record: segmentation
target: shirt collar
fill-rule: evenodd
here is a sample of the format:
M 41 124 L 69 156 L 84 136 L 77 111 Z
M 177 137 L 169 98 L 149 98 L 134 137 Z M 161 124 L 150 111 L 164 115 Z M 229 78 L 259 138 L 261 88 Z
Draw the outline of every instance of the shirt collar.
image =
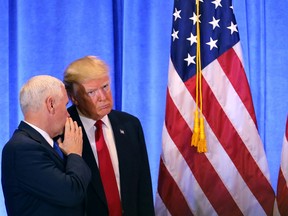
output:
M 85 125 L 89 128 L 91 128 L 95 126 L 93 125 L 97 122 L 96 121 L 83 115 L 79 110 L 80 109 L 76 108 L 79 114 L 79 116 L 81 120 L 83 125 Z M 103 125 L 104 125 L 109 128 L 110 128 L 110 124 L 109 120 L 108 115 L 106 115 L 101 119 L 103 123 Z
M 25 124 L 26 123 L 33 128 L 42 135 L 47 142 L 53 147 L 53 143 L 54 143 L 52 138 L 49 136 L 47 132 L 32 124 L 24 120 Z

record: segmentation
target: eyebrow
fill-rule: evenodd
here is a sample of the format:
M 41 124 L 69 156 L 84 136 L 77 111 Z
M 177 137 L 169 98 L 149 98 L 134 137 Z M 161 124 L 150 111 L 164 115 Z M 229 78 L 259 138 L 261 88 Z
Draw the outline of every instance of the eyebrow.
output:
M 98 87 L 93 87 L 85 89 L 87 91 L 91 91 L 96 90 L 110 84 L 110 82 L 108 81 L 106 82 L 100 85 L 102 86 Z

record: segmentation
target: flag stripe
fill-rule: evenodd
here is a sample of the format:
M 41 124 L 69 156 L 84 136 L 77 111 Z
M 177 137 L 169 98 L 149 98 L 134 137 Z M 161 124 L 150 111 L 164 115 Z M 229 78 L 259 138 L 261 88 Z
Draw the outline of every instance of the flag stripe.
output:
M 234 49 L 230 49 L 222 55 L 218 57 L 218 61 L 230 82 L 238 94 L 249 113 L 254 122 L 255 126 L 256 124 L 256 118 L 254 109 L 250 90 L 243 66 L 241 61 L 237 55 Z M 238 46 L 240 46 L 240 43 L 237 43 Z
M 155 199 L 155 206 L 157 206 L 157 208 L 155 208 L 155 215 L 160 216 L 171 216 L 171 215 L 167 208 L 166 207 L 166 206 L 159 194 L 157 190 L 156 192 Z M 160 184 L 162 183 L 158 181 L 158 184 Z M 161 175 L 161 172 L 159 172 L 159 175 Z M 159 166 L 159 170 L 161 169 Z M 169 178 L 168 181 L 169 183 Z
M 190 94 L 186 92 L 188 91 L 180 80 L 181 80 L 170 62 L 170 66 L 169 75 L 169 89 L 175 104 L 170 104 L 167 98 L 167 108 L 166 112 L 173 116 L 173 110 L 176 104 L 178 110 L 180 110 L 182 117 L 186 117 L 185 122 L 192 122 L 192 112 L 189 107 L 195 106 L 194 101 L 192 101 Z M 244 198 L 250 197 L 249 200 L 250 203 L 255 203 L 253 208 L 253 212 L 260 214 L 264 214 L 261 206 L 256 208 L 255 206 L 259 205 L 257 202 L 252 200 L 256 198 L 249 194 L 248 190 L 246 193 L 243 193 L 243 200 L 248 200 Z M 235 197 L 242 196 L 236 193 L 238 192 L 233 192 L 234 188 L 241 188 L 242 193 L 247 185 L 243 181 L 240 176 L 237 178 L 241 178 L 234 182 L 238 185 L 231 185 L 230 188 L 231 188 L 230 193 L 234 193 Z M 248 211 L 247 207 L 249 203 L 242 202 L 237 205 L 241 206 L 241 210 L 244 212 Z M 178 116 L 175 116 L 171 118 L 178 121 L 175 123 L 171 122 L 171 129 L 176 129 L 175 126 L 179 127 Z M 196 88 L 192 81 L 190 84 L 188 81 L 185 84 L 189 86 L 189 90 L 190 89 Z M 220 163 L 218 174 L 222 174 L 220 169 L 224 170 Z M 180 106 L 183 101 L 189 105 L 186 106 Z M 234 168 L 232 163 L 229 168 L 230 170 Z M 226 155 L 220 154 L 222 155 L 216 155 L 222 158 Z M 183 131 L 181 130 L 181 136 L 186 137 L 186 135 L 183 135 Z M 210 150 L 212 151 L 217 147 L 215 146 Z M 222 171 L 224 176 L 228 174 Z M 216 125 L 219 119 L 216 119 Z M 186 143 L 189 146 L 190 141 Z M 214 116 L 218 116 L 217 112 Z M 163 140 L 163 144 L 167 141 Z M 237 174 L 237 170 L 233 172 Z M 230 180 L 227 180 L 229 185 Z M 210 143 L 217 143 L 214 141 Z M 191 119 L 187 119 L 187 115 L 189 118 Z M 221 132 L 223 128 L 220 128 Z M 216 163 L 212 165 L 215 166 Z M 187 136 L 190 137 L 190 134 Z M 188 127 L 188 125 L 185 126 Z M 207 133 L 210 134 L 210 132 Z M 207 148 L 210 149 L 210 147 Z
M 284 216 L 288 214 L 288 192 L 287 183 L 284 177 L 281 169 L 280 169 L 278 178 L 277 191 L 277 197 L 278 209 L 280 213 L 280 214 Z
M 186 199 L 191 209 L 197 215 L 217 215 L 214 209 L 198 184 L 190 169 L 187 164 L 187 161 L 183 157 L 178 148 L 172 140 L 167 130 L 165 125 L 163 129 L 163 143 L 165 143 L 165 149 L 163 145 L 163 151 L 162 156 L 166 166 L 169 171 L 178 185 Z M 178 206 L 177 205 L 177 199 L 175 199 L 174 205 Z M 175 76 L 179 78 L 178 73 L 174 73 Z M 193 192 L 194 196 L 191 196 L 191 189 Z M 171 110 L 167 111 L 169 114 Z M 177 81 L 177 78 L 173 79 Z M 198 201 L 201 200 L 201 202 Z
M 218 214 L 227 215 L 231 215 L 231 208 L 235 210 L 234 215 L 241 215 L 241 212 L 228 191 L 227 190 L 222 181 L 213 167 L 204 154 L 198 154 L 195 149 L 190 146 L 192 134 L 191 130 L 184 120 L 183 120 L 182 116 L 176 108 L 168 94 L 166 101 L 166 113 L 170 114 L 165 116 L 166 127 L 169 134 L 172 138 L 175 144 L 187 162 L 190 168 L 201 188 L 205 188 L 206 195 Z M 223 201 L 224 199 L 227 205 L 224 206 L 218 203 Z M 206 172 L 208 172 L 210 177 L 208 180 L 206 177 Z M 221 195 L 222 199 L 219 199 L 219 191 L 221 191 Z M 191 109 L 189 113 L 192 113 Z M 176 87 L 179 89 L 179 86 Z M 190 85 L 194 85 L 193 83 Z
M 184 216 L 182 215 L 189 216 L 193 216 L 193 214 L 190 209 L 181 191 L 174 180 L 171 176 L 170 174 L 163 163 L 162 158 L 160 161 L 159 177 L 158 182 L 158 190 L 159 194 L 162 199 L 167 197 L 170 199 L 163 199 L 165 200 L 165 204 L 170 213 L 174 216 Z M 177 205 L 175 205 L 175 200 L 177 200 Z
M 203 81 L 203 98 L 209 98 L 209 101 L 203 102 L 203 110 L 206 119 L 222 145 L 226 151 L 237 168 L 239 172 L 253 193 L 265 210 L 267 214 L 270 214 L 273 209 L 274 201 L 273 190 L 270 183 L 259 168 L 258 165 L 251 155 L 251 154 L 244 143 L 228 117 L 220 105 L 218 100 L 215 98 L 213 93 L 204 80 Z M 235 91 L 229 91 L 230 87 L 223 87 L 228 95 L 233 93 Z M 231 149 L 231 140 L 233 140 L 233 146 Z M 249 172 L 247 172 L 247 166 L 249 163 Z M 222 94 L 218 96 L 223 98 L 223 91 Z M 241 103 L 237 102 L 238 106 L 241 106 Z M 242 163 L 244 157 L 246 163 Z M 256 145 L 257 152 L 260 150 Z M 255 148 L 255 143 L 254 142 L 254 146 L 250 149 Z M 217 84 L 221 86 L 221 83 L 218 82 Z M 219 121 L 223 123 L 220 126 Z M 212 68 L 214 64 L 210 64 Z M 257 181 L 253 180 L 257 177 Z M 232 105 L 226 102 L 225 104 Z M 223 125 L 226 125 L 224 130 Z M 243 124 L 242 128 L 246 126 Z M 210 109 L 211 106 L 214 109 Z M 266 156 L 263 154 L 264 158 Z
M 277 202 L 279 211 L 281 215 L 288 215 L 288 185 L 287 187 L 288 179 L 288 131 L 288 117 L 286 120 L 286 129 L 284 135 L 282 147 L 281 162 L 281 163 L 278 176 L 277 191 Z
M 209 86 L 213 92 L 223 110 L 230 120 L 231 123 L 243 141 L 250 153 L 254 159 L 258 164 L 263 173 L 268 180 L 270 178 L 269 173 L 268 166 L 267 162 L 265 158 L 265 154 L 257 128 L 244 106 L 242 102 L 244 100 L 247 104 L 249 100 L 252 103 L 250 92 L 247 92 L 246 98 L 241 100 L 237 92 L 233 87 L 227 78 L 224 72 L 218 63 L 218 61 L 214 61 L 204 69 L 203 75 Z M 238 68 L 235 66 L 235 69 L 232 69 L 234 73 L 244 73 L 243 68 L 242 67 Z M 235 53 L 239 52 L 239 43 L 232 48 L 235 50 Z M 234 57 L 235 65 L 240 65 L 237 61 L 242 61 Z M 223 56 L 227 55 L 224 52 Z M 223 59 L 222 55 L 219 57 Z

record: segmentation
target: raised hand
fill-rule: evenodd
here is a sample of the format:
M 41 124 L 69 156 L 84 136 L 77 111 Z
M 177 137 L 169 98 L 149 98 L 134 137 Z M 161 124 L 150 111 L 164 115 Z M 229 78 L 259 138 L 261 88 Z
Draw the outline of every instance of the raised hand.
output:
M 79 155 L 82 156 L 83 143 L 82 134 L 82 128 L 78 126 L 77 122 L 72 120 L 70 117 L 68 117 L 65 124 L 64 135 L 64 139 L 62 143 L 61 139 L 59 139 L 57 141 L 62 151 L 67 155 L 74 153 Z

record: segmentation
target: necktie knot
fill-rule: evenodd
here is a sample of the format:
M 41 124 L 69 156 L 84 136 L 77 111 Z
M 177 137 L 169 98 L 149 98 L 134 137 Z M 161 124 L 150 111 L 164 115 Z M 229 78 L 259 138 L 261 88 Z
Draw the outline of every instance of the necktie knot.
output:
M 97 120 L 95 124 L 94 124 L 96 128 L 97 129 L 101 130 L 102 128 L 102 124 L 103 124 L 102 120 Z
M 103 122 L 101 120 L 97 120 L 99 121 L 95 121 L 97 122 L 94 124 L 96 128 L 95 136 L 96 140 L 96 143 L 100 141 L 99 140 L 102 136 L 103 138 L 102 126 Z M 102 149 L 102 147 L 99 149 L 98 150 Z

